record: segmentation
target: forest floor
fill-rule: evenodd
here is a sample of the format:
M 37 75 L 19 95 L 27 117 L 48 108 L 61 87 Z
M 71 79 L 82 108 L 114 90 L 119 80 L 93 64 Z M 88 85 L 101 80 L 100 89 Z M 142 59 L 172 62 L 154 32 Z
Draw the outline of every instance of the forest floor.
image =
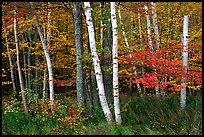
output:
M 40 100 L 37 101 L 30 99 L 28 103 L 30 104 L 28 113 L 23 113 L 22 104 L 18 103 L 14 97 L 3 97 L 2 110 L 2 134 L 5 135 L 53 135 L 51 134 L 60 135 L 68 134 L 95 135 L 202 135 L 202 94 L 196 95 L 188 95 L 186 101 L 187 105 L 185 109 L 181 109 L 179 105 L 179 95 L 171 95 L 158 99 L 154 97 L 145 97 L 141 98 L 139 97 L 126 95 L 121 97 L 120 102 L 121 107 L 122 125 L 109 124 L 108 126 L 103 114 L 102 109 L 98 108 L 93 109 L 89 108 L 85 110 L 80 107 L 73 98 L 60 95 L 56 95 L 58 99 L 56 101 L 55 111 L 52 115 L 44 102 Z M 113 105 L 109 105 L 113 115 Z

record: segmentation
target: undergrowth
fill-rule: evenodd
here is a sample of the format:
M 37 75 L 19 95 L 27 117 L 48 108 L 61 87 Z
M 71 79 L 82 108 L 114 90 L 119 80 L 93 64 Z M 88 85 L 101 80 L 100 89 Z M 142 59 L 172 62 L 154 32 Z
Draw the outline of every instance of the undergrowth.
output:
M 166 97 L 162 97 L 158 99 L 154 97 L 144 97 L 143 99 L 138 97 L 130 96 L 123 97 L 120 101 L 121 108 L 122 124 L 120 125 L 110 124 L 108 125 L 104 116 L 101 108 L 95 108 L 91 113 L 90 108 L 84 109 L 74 100 L 70 97 L 56 95 L 58 99 L 55 102 L 54 111 L 52 112 L 49 108 L 49 102 L 38 98 L 36 95 L 26 95 L 29 97 L 29 109 L 28 113 L 25 113 L 21 103 L 14 99 L 4 101 L 2 109 L 2 135 L 52 135 L 78 134 L 91 135 L 202 135 L 202 99 L 201 95 L 187 95 L 187 105 L 185 109 L 181 109 L 179 105 L 179 96 L 175 95 Z M 113 113 L 113 106 L 111 106 L 111 110 Z M 32 98 L 34 96 L 37 98 Z

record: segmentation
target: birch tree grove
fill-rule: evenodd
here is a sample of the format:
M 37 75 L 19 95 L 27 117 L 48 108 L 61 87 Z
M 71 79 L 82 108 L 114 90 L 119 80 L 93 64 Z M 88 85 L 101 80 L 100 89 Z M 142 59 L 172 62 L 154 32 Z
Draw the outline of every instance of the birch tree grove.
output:
M 111 21 L 112 25 L 113 39 L 113 46 L 112 50 L 113 60 L 113 90 L 114 100 L 114 104 L 115 118 L 116 124 L 121 124 L 122 120 L 121 119 L 120 109 L 119 98 L 119 92 L 118 75 L 118 30 L 116 16 L 115 2 L 111 2 L 111 7 L 110 5 L 111 11 Z
M 14 15 L 14 35 L 16 46 L 17 63 L 18 69 L 19 80 L 20 84 L 22 99 L 24 107 L 24 110 L 27 112 L 28 111 L 26 99 L 25 94 L 25 90 L 24 85 L 23 78 L 21 70 L 20 62 L 19 53 L 19 44 L 18 40 L 17 27 L 16 11 L 17 8 L 15 6 Z
M 180 100 L 180 104 L 181 108 L 185 108 L 186 104 L 186 76 L 185 72 L 186 73 L 188 69 L 188 37 L 189 39 L 188 30 L 188 15 L 186 15 L 184 16 L 183 29 L 183 49 L 182 53 L 183 51 L 182 70 L 182 76 L 181 85 Z
M 39 23 L 38 16 L 34 13 L 35 22 L 37 27 L 38 31 L 41 41 L 44 51 L 44 52 L 46 59 L 48 68 L 49 78 L 49 82 L 50 98 L 50 102 L 51 108 L 53 111 L 54 99 L 54 88 L 53 79 L 53 75 L 51 61 L 49 54 L 49 52 L 46 46 L 46 42 L 43 36 L 42 30 Z M 31 6 L 32 9 L 35 10 L 33 3 L 34 2 L 30 2 Z
M 94 31 L 93 20 L 91 15 L 91 11 L 90 4 L 89 2 L 84 2 L 84 7 L 86 19 L 87 27 L 88 27 L 89 39 L 90 46 L 92 58 L 93 59 L 94 69 L 96 77 L 97 84 L 99 92 L 99 99 L 105 116 L 108 123 L 111 123 L 112 121 L 112 115 L 106 99 L 104 88 L 102 73 L 101 74 L 100 60 L 99 60 L 96 48 L 95 35 Z

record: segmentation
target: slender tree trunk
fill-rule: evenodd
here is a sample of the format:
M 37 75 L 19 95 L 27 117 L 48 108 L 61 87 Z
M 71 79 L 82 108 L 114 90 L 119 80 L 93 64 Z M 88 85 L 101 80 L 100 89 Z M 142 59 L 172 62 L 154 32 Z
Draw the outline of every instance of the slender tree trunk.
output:
M 49 54 L 49 52 L 46 46 L 46 42 L 44 38 L 43 37 L 42 30 L 39 23 L 38 16 L 35 14 L 34 13 L 35 22 L 38 29 L 38 31 L 41 41 L 44 51 L 47 63 L 48 68 L 49 80 L 50 97 L 50 102 L 51 108 L 53 111 L 54 99 L 54 91 L 53 76 L 52 67 L 51 60 Z M 33 6 L 33 2 L 30 2 L 31 6 L 31 7 L 34 11 L 35 9 Z
M 22 99 L 24 107 L 24 110 L 27 112 L 28 111 L 26 99 L 25 95 L 25 91 L 24 87 L 23 78 L 21 70 L 20 62 L 19 53 L 19 45 L 18 40 L 17 27 L 16 12 L 16 8 L 15 6 L 14 15 L 14 34 L 16 46 L 17 63 L 18 69 L 19 80 L 20 84 Z
M 138 20 L 139 30 L 139 34 L 140 44 L 142 44 L 142 31 L 141 22 L 141 18 L 139 8 L 138 9 Z
M 148 40 L 151 54 L 153 51 L 152 40 L 151 35 L 151 31 L 150 24 L 151 26 L 150 22 L 150 18 L 148 12 L 148 7 L 145 5 L 144 7 L 146 15 L 147 25 L 147 30 Z M 156 97 L 159 97 L 160 95 L 159 91 L 159 87 L 157 85 L 155 88 Z M 157 73 L 154 69 L 154 73 L 157 74 Z
M 152 40 L 151 35 L 151 31 L 150 24 L 151 26 L 150 22 L 150 18 L 148 12 L 148 7 L 145 5 L 144 7 L 146 15 L 147 27 L 147 32 L 149 45 L 150 51 L 153 52 Z
M 125 43 L 127 48 L 129 48 L 129 45 L 126 35 L 124 28 L 124 25 L 123 24 L 121 15 L 120 10 L 120 4 L 118 7 L 118 15 L 120 20 L 121 28 L 122 26 L 122 31 Z M 141 97 L 142 95 L 143 97 L 142 92 L 141 88 L 139 84 L 137 84 L 137 88 Z M 137 75 L 137 72 L 134 66 L 132 69 L 134 71 L 134 75 Z M 131 53 L 129 54 L 130 58 L 132 58 L 132 54 Z M 132 88 L 132 84 L 130 84 L 130 88 Z M 132 78 L 129 79 L 132 80 Z M 132 63 L 133 65 L 133 62 Z
M 28 84 L 28 89 L 31 89 L 31 70 L 30 69 L 31 63 L 30 59 L 31 51 L 32 44 L 31 43 L 32 39 L 31 41 L 30 31 L 28 31 L 28 36 L 26 32 L 25 34 L 25 38 L 28 43 L 29 43 L 28 50 L 27 58 L 28 70 L 28 80 L 27 78 Z
M 108 73 L 108 69 L 111 68 L 112 63 L 111 56 L 111 25 L 110 20 L 111 16 L 109 8 L 110 7 L 110 3 L 106 3 L 102 2 L 102 4 L 101 4 L 103 8 L 103 15 L 102 13 L 103 18 L 102 23 L 104 27 L 103 34 L 103 38 L 102 43 L 103 53 L 102 58 L 103 56 L 102 63 L 102 69 L 104 84 L 105 92 L 107 100 L 109 104 L 111 103 L 113 99 L 112 92 L 112 77 L 110 73 L 109 71 Z M 105 9 L 107 10 L 104 10 Z
M 11 77 L 13 88 L 14 93 L 16 98 L 18 98 L 18 94 L 16 89 L 16 85 L 14 75 L 13 66 L 11 57 L 10 52 L 8 41 L 7 36 L 6 36 L 5 41 L 8 53 L 9 65 L 10 65 Z M 6 29 L 6 28 L 4 30 L 6 35 Z
M 34 84 L 35 92 L 38 93 L 38 54 L 35 54 L 35 73 Z M 37 31 L 36 28 L 34 34 L 35 32 L 34 36 L 35 34 L 34 38 L 35 42 L 36 42 L 38 38 L 37 33 Z
M 97 84 L 99 91 L 99 97 L 102 108 L 107 121 L 109 122 L 107 123 L 112 123 L 112 115 L 106 99 L 104 88 L 102 73 L 101 74 L 100 60 L 99 60 L 96 48 L 95 36 L 94 32 L 94 28 L 91 15 L 90 3 L 88 2 L 84 2 L 84 6 L 86 18 L 86 22 L 88 27 L 89 37 L 90 45 L 92 56 L 93 61 L 94 65 L 94 69 L 95 71 Z
M 187 72 L 188 64 L 188 37 L 189 39 L 188 30 L 188 15 L 186 15 L 184 16 L 183 31 L 183 38 L 184 36 L 183 43 L 183 56 L 182 71 L 181 89 L 180 96 L 180 104 L 181 108 L 185 108 L 186 104 L 186 75 L 185 73 Z
M 151 2 L 152 7 L 152 11 L 153 17 L 152 15 L 153 19 L 154 31 L 156 38 L 157 50 L 158 50 L 160 46 L 160 42 L 159 33 L 157 19 L 156 6 L 157 5 L 153 2 Z
M 115 118 L 116 124 L 121 124 L 122 121 L 120 111 L 119 96 L 119 92 L 118 75 L 118 28 L 117 24 L 116 15 L 115 2 L 111 2 L 111 7 L 110 5 L 111 11 L 111 20 L 112 24 L 113 40 L 113 46 L 112 50 L 113 60 L 113 88 L 114 100 L 114 104 Z
M 76 52 L 76 56 L 77 72 L 76 82 L 77 94 L 77 98 L 78 102 L 83 106 L 81 107 L 85 107 L 85 97 L 84 99 L 85 91 L 85 79 L 83 73 L 84 73 L 83 66 L 83 56 L 82 58 L 83 52 L 83 43 L 82 38 L 83 40 L 82 31 L 82 15 L 81 11 L 80 4 L 79 2 L 75 2 L 74 5 L 74 12 L 75 32 L 75 36 Z
M 101 16 L 101 24 L 100 33 L 101 45 L 102 47 L 103 41 L 103 26 L 104 28 L 103 21 L 103 14 L 104 2 L 100 2 L 100 6 L 101 12 L 100 10 Z
M 25 88 L 27 89 L 28 88 L 28 84 L 27 79 L 28 81 L 27 77 L 27 73 L 26 60 L 26 50 L 24 46 L 23 49 L 23 60 L 24 70 L 25 84 Z M 22 35 L 22 40 L 27 39 L 25 38 L 24 37 L 24 32 Z

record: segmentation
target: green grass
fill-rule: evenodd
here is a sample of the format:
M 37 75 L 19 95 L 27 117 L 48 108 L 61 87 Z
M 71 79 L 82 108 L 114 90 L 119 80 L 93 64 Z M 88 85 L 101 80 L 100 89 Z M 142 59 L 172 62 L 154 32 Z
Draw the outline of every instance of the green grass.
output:
M 2 113 L 2 133 L 6 135 L 26 135 L 30 134 L 35 135 L 68 134 L 100 135 L 198 135 L 202 134 L 202 95 L 193 96 L 195 95 L 187 96 L 187 105 L 185 109 L 180 109 L 179 102 L 179 96 L 175 95 L 158 99 L 153 97 L 145 97 L 142 99 L 138 97 L 131 96 L 123 97 L 120 102 L 121 106 L 121 111 L 122 121 L 123 121 L 121 125 L 116 125 L 112 124 L 108 125 L 106 121 L 100 108 L 95 109 L 91 116 L 91 114 L 86 115 L 86 120 L 77 121 L 73 122 L 72 129 L 68 128 L 61 128 L 56 131 L 51 130 L 58 127 L 61 125 L 66 125 L 66 122 L 58 122 L 55 117 L 48 119 L 43 120 L 43 114 L 34 112 L 29 114 L 26 114 L 21 110 L 14 112 Z M 60 108 L 60 113 L 56 114 L 61 118 L 66 117 L 67 108 L 72 104 L 72 100 L 69 98 L 60 98 L 59 103 L 65 107 Z M 113 113 L 113 106 L 111 106 L 111 110 Z

